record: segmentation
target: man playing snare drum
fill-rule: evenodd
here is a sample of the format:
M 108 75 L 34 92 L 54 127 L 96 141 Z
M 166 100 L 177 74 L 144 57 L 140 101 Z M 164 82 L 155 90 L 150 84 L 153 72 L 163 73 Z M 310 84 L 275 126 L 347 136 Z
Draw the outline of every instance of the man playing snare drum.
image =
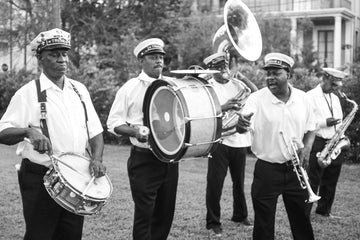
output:
M 142 71 L 138 76 L 127 81 L 118 91 L 110 111 L 107 123 L 109 131 L 117 135 L 129 136 L 133 145 L 128 162 L 128 173 L 132 195 L 135 206 L 133 229 L 133 239 L 140 240 L 149 239 L 166 240 L 172 224 L 174 214 L 178 179 L 178 164 L 161 162 L 149 149 L 148 138 L 148 132 L 143 130 L 143 104 L 145 93 L 152 82 L 159 78 L 162 78 L 165 51 L 163 50 L 164 44 L 162 40 L 157 38 L 151 38 L 139 43 L 134 49 L 134 53 L 141 65 Z
M 69 61 L 68 54 L 70 47 L 70 34 L 60 29 L 53 29 L 40 33 L 31 43 L 32 49 L 35 53 L 42 71 L 39 79 L 27 83 L 16 92 L 0 122 L 0 143 L 10 145 L 19 143 L 17 153 L 22 159 L 21 165 L 18 176 L 23 205 L 23 211 L 26 227 L 24 240 L 48 240 L 52 239 L 71 240 L 81 240 L 84 217 L 74 214 L 58 205 L 50 196 L 43 185 L 43 177 L 51 165 L 50 155 L 57 156 L 61 153 L 68 152 L 84 155 L 88 141 L 91 148 L 90 172 L 97 178 L 105 174 L 105 168 L 102 163 L 102 157 L 104 145 L 102 133 L 103 129 L 90 98 L 89 93 L 84 85 L 65 76 Z M 46 103 L 40 104 L 40 100 Z

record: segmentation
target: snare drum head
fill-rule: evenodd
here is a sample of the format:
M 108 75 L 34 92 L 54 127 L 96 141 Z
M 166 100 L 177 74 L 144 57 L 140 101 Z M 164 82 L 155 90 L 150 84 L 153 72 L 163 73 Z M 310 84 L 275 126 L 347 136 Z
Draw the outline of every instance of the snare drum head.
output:
M 56 165 L 62 177 L 75 189 L 81 193 L 83 193 L 90 181 L 92 177 L 89 170 L 89 160 L 85 157 L 76 154 L 70 153 L 64 153 L 59 156 Z M 96 178 L 87 190 L 86 195 L 92 198 L 101 199 L 105 199 L 110 196 L 112 191 L 112 187 L 110 181 L 106 175 L 99 178 Z

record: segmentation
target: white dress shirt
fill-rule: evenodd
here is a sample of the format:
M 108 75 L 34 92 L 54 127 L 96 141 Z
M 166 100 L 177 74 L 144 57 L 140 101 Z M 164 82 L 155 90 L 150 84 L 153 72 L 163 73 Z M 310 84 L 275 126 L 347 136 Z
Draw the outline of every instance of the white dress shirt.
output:
M 254 113 L 251 119 L 251 131 L 253 134 L 252 143 L 251 147 L 254 154 L 260 159 L 274 163 L 283 163 L 291 159 L 291 157 L 285 143 L 289 145 L 290 140 L 292 139 L 301 144 L 303 137 L 306 132 L 315 130 L 315 120 L 312 107 L 308 97 L 303 91 L 290 86 L 291 92 L 289 100 L 285 103 L 281 101 L 272 94 L 270 90 L 266 87 L 251 94 L 247 100 L 243 109 L 244 114 Z M 282 131 L 286 140 L 284 141 L 280 133 Z
M 214 79 L 213 78 L 209 80 L 209 83 L 212 84 L 215 91 L 219 100 L 220 105 L 221 105 L 225 104 L 228 100 L 235 97 L 239 92 L 243 91 L 246 87 L 246 85 L 239 80 L 232 80 L 224 84 L 220 83 L 219 83 Z M 238 147 L 247 147 L 251 145 L 251 137 L 250 132 L 248 132 L 243 134 L 235 133 L 231 135 L 224 137 L 222 143 L 223 144 L 227 146 L 240 148 Z
M 334 126 L 328 127 L 326 124 L 326 119 L 331 117 L 342 120 L 343 114 L 339 99 L 336 95 L 332 93 L 328 94 L 323 93 L 323 91 L 319 83 L 314 89 L 308 91 L 307 93 L 312 100 L 311 100 L 314 106 L 314 110 L 317 124 L 317 128 L 316 135 L 317 136 L 327 139 L 331 139 L 336 131 Z M 341 122 L 335 127 L 337 128 L 341 123 Z M 332 115 L 331 110 L 333 113 Z
M 90 138 L 100 134 L 103 130 L 101 123 L 91 101 L 89 93 L 83 84 L 65 77 L 64 86 L 62 90 L 50 80 L 42 73 L 40 76 L 41 91 L 46 90 L 47 98 L 46 106 L 47 116 L 46 120 L 54 155 L 58 155 L 67 152 L 76 153 L 81 155 L 85 155 L 85 151 L 88 141 L 85 119 L 84 109 L 79 97 L 71 86 L 70 81 L 78 90 L 86 105 L 88 117 L 88 125 Z M 30 127 L 40 132 L 40 105 L 38 101 L 36 86 L 34 81 L 30 81 L 16 92 L 12 98 L 7 109 L 0 122 L 0 131 L 11 127 L 18 128 L 25 128 Z M 33 146 L 29 143 L 25 141 L 18 143 L 17 154 L 23 158 L 27 158 L 33 162 L 47 166 L 51 164 L 50 158 L 45 154 L 41 154 L 33 150 Z
M 107 124 L 108 129 L 112 134 L 119 135 L 113 130 L 117 127 L 126 124 L 130 125 L 135 126 L 143 125 L 143 103 L 146 91 L 152 82 L 157 79 L 149 77 L 146 73 L 142 71 L 136 78 L 129 79 L 117 92 L 108 117 Z M 131 143 L 137 146 L 145 148 L 149 148 L 148 143 L 141 143 L 137 141 L 135 137 L 130 137 Z

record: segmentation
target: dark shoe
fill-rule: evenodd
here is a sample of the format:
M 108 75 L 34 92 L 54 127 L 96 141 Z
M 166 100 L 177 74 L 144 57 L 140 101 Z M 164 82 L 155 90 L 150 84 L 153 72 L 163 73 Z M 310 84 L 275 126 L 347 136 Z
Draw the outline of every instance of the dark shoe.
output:
M 243 219 L 239 220 L 241 219 L 232 218 L 231 221 L 238 223 L 240 223 L 246 226 L 252 226 L 252 224 L 249 220 L 248 218 Z
M 252 224 L 249 220 L 248 218 L 245 218 L 241 223 L 246 226 L 252 226 Z
M 324 213 L 316 212 L 317 215 L 318 213 L 318 215 L 326 218 L 335 219 L 342 219 L 340 218 L 342 217 L 333 215 L 330 213 Z
M 220 226 L 216 226 L 208 230 L 210 231 L 209 234 L 210 236 L 217 237 L 221 237 L 222 235 L 222 229 Z

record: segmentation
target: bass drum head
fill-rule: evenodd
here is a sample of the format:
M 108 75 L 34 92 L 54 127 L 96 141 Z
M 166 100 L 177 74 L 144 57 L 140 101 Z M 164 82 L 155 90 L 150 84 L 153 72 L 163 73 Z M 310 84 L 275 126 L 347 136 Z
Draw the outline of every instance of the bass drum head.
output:
M 143 108 L 144 116 L 144 125 L 149 127 L 151 133 L 149 137 L 149 143 L 153 152 L 159 160 L 166 162 L 178 161 L 184 154 L 186 150 L 183 143 L 189 141 L 189 127 L 186 127 L 185 117 L 187 114 L 186 106 L 181 105 L 181 100 L 171 87 L 169 87 L 169 83 L 163 80 L 156 80 L 148 88 L 145 95 Z

